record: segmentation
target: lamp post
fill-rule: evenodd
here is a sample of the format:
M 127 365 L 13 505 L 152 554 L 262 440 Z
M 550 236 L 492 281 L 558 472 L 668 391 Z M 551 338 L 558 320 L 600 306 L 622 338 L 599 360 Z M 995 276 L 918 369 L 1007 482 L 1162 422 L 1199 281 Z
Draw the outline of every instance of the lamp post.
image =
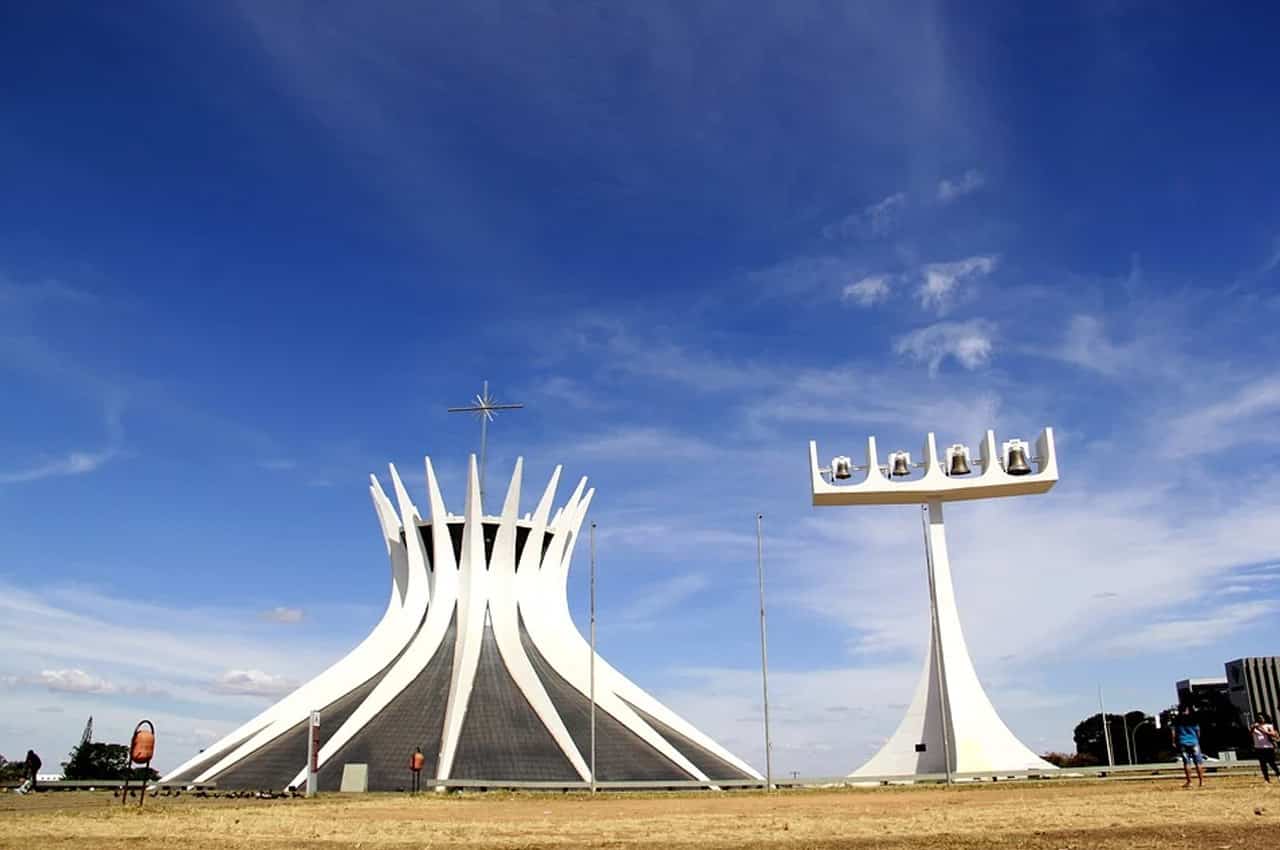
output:
M 1098 690 L 1098 694 L 1101 722 L 1109 767 L 1114 767 L 1114 755 L 1109 726 L 1107 719 L 1103 697 L 1102 687 L 1099 685 Z
M 1154 728 L 1158 730 L 1160 727 L 1160 721 L 1158 716 L 1154 717 L 1146 717 L 1141 721 L 1135 725 L 1129 733 L 1131 740 L 1131 744 L 1130 753 L 1137 752 L 1136 739 L 1138 729 L 1147 724 L 1154 724 Z M 1131 756 L 1130 764 L 1133 764 L 1133 757 Z
M 596 648 L 596 548 L 595 541 L 597 524 L 593 521 L 590 526 L 590 653 L 589 665 L 590 713 L 590 792 L 595 795 L 597 788 L 596 757 L 596 683 L 595 670 Z
M 976 464 L 967 446 L 954 443 L 940 455 L 934 433 L 927 434 L 919 463 L 913 463 L 908 451 L 891 451 L 882 466 L 875 437 L 867 437 L 866 464 L 855 464 L 849 456 L 835 456 L 826 468 L 819 465 L 816 441 L 809 444 L 812 505 L 823 506 L 913 504 L 922 506 L 931 613 L 931 641 L 924 671 L 905 719 L 883 748 L 852 776 L 901 776 L 933 773 L 952 774 L 973 771 L 1054 769 L 1016 738 L 999 717 L 981 685 L 966 647 L 956 605 L 943 518 L 943 503 L 1045 493 L 1059 480 L 1052 428 L 1045 428 L 1033 445 L 1018 438 L 997 443 L 994 431 L 987 430 L 980 441 Z
M 768 680 L 767 655 L 767 644 L 764 567 L 763 557 L 762 514 L 756 514 L 757 535 L 757 559 L 759 590 L 762 673 L 764 726 L 766 766 L 766 792 L 773 790 Z

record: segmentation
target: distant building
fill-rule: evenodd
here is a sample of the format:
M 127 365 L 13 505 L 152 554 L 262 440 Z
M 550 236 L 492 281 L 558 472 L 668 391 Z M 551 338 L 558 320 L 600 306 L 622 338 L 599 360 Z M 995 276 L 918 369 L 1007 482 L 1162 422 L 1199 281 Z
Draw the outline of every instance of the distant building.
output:
M 1239 714 L 1230 698 L 1227 677 L 1203 677 L 1180 680 L 1175 684 L 1179 706 L 1189 706 L 1201 730 L 1201 747 L 1206 754 L 1216 757 L 1224 750 L 1234 750 L 1242 744 L 1247 724 L 1240 724 Z
M 1226 694 L 1228 687 L 1228 678 L 1224 677 L 1212 677 L 1190 678 L 1176 682 L 1175 687 L 1177 692 L 1179 705 L 1190 704 L 1194 705 L 1195 701 L 1205 699 L 1208 694 Z
M 1230 701 L 1245 726 L 1250 726 L 1258 713 L 1266 713 L 1274 722 L 1280 712 L 1280 656 L 1242 658 L 1227 662 L 1225 666 Z

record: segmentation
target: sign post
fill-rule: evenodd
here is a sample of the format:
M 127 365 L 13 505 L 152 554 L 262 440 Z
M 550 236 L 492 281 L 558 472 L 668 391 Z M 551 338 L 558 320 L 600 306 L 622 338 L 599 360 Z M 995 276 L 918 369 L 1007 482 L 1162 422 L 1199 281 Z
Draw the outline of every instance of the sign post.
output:
M 318 756 L 320 747 L 320 714 L 319 710 L 313 710 L 310 715 L 308 743 L 308 752 L 306 790 L 306 798 L 315 796 L 317 789 Z

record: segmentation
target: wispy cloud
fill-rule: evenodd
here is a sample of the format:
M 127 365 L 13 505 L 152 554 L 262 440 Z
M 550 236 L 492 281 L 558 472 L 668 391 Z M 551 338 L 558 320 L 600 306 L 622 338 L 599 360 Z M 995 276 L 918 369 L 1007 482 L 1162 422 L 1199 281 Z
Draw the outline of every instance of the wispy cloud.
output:
M 1168 651 L 1172 646 L 1184 649 L 1210 645 L 1239 632 L 1254 629 L 1261 621 L 1273 621 L 1278 606 L 1269 599 L 1223 606 L 1206 615 L 1183 616 L 1147 624 L 1100 641 L 1099 649 L 1116 654 L 1146 654 L 1157 651 Z
M 889 278 L 885 275 L 877 275 L 864 278 L 845 287 L 842 294 L 842 299 L 847 302 L 851 302 L 861 307 L 869 307 L 887 300 L 890 294 Z
M 887 197 L 879 202 L 868 207 L 863 212 L 863 217 L 874 235 L 883 235 L 887 233 L 897 224 L 907 203 L 907 196 L 903 192 L 898 192 Z
M 686 459 L 704 458 L 717 452 L 716 447 L 707 441 L 678 432 L 653 427 L 634 426 L 620 428 L 574 440 L 571 451 L 585 457 L 628 458 L 658 457 Z
M 124 433 L 122 418 L 123 404 L 119 396 L 113 395 L 108 398 L 104 415 L 104 425 L 107 435 L 107 447 L 98 451 L 72 451 L 61 457 L 36 463 L 26 468 L 0 473 L 0 484 L 22 483 L 57 477 L 82 475 L 93 472 L 109 462 L 121 456 Z
M 225 694 L 270 697 L 281 696 L 295 689 L 298 683 L 281 675 L 267 673 L 256 669 L 228 670 L 216 678 L 210 687 L 213 692 Z
M 963 322 L 941 322 L 916 330 L 897 339 L 894 344 L 894 352 L 928 364 L 930 375 L 936 375 L 945 359 L 950 358 L 971 371 L 987 364 L 991 358 L 994 347 L 995 325 L 981 318 Z
M 1280 233 L 1272 239 L 1272 248 L 1271 252 L 1262 265 L 1260 271 L 1261 274 L 1267 274 L 1279 267 L 1280 267 Z
M 120 451 L 113 448 L 98 452 L 72 452 L 64 457 L 23 469 L 0 474 L 0 484 L 8 484 L 35 481 L 53 477 L 81 475 L 92 472 L 118 456 Z
M 283 624 L 293 624 L 301 622 L 304 618 L 304 612 L 301 608 L 277 606 L 261 613 L 259 618 L 265 621 Z
M 34 283 L 15 283 L 0 275 L 0 305 L 33 307 L 49 302 L 68 302 L 82 304 L 92 304 L 98 300 L 94 294 L 86 290 L 78 288 L 57 280 L 47 280 Z
M 653 627 L 667 615 L 711 586 L 711 578 L 701 573 L 688 573 L 670 577 L 662 582 L 647 582 L 643 592 L 608 618 L 619 627 L 631 629 L 645 629 Z
M 1280 440 L 1275 428 L 1275 419 L 1280 410 L 1280 374 L 1272 374 L 1251 381 L 1228 393 L 1222 393 L 1225 398 L 1188 411 L 1163 423 L 1159 431 L 1163 436 L 1163 450 L 1167 456 L 1180 457 L 1218 452 L 1247 443 L 1273 443 Z
M 950 310 L 957 296 L 960 285 L 969 280 L 990 274 L 997 265 L 998 257 L 991 255 L 979 255 L 952 262 L 926 264 L 922 270 L 923 279 L 917 293 L 917 297 L 923 309 L 936 311 L 938 315 L 943 315 Z
M 897 227 L 908 204 L 908 195 L 903 192 L 896 192 L 881 200 L 824 227 L 822 231 L 823 237 L 829 240 L 846 239 L 857 237 L 877 237 L 887 235 Z
M 278 457 L 280 458 L 270 458 L 258 461 L 257 465 L 259 468 L 270 471 L 287 471 L 295 469 L 298 465 L 296 461 L 290 458 Z
M 753 271 L 748 278 L 757 285 L 762 293 L 771 297 L 792 296 L 816 292 L 838 295 L 849 281 L 858 274 L 859 264 L 848 257 L 823 255 L 793 257 L 766 268 Z
M 554 402 L 583 410 L 597 410 L 607 406 L 606 398 L 585 388 L 577 381 L 565 375 L 552 375 L 539 383 L 530 391 Z
M 166 691 L 146 683 L 136 684 L 123 684 L 86 672 L 79 668 L 64 668 L 62 669 L 44 669 L 39 674 L 28 677 L 14 677 L 14 683 L 42 686 L 55 693 L 80 693 L 104 695 L 114 694 L 156 697 L 169 695 Z
M 981 171 L 970 169 L 957 177 L 944 179 L 939 182 L 936 193 L 937 203 L 946 204 L 977 191 L 985 185 L 985 178 Z
M 1117 340 L 1109 333 L 1104 318 L 1089 314 L 1077 314 L 1070 318 L 1060 344 L 1044 352 L 1047 356 L 1111 378 L 1121 378 L 1139 375 L 1156 375 L 1175 376 L 1182 370 L 1181 358 L 1170 348 L 1168 334 L 1135 335 L 1122 342 Z

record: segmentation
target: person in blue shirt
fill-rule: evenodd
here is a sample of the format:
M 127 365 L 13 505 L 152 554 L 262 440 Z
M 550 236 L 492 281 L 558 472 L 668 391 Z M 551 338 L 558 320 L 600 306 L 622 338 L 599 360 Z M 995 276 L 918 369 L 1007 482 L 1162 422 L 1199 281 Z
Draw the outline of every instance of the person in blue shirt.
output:
M 1181 758 L 1185 777 L 1184 789 L 1191 786 L 1190 764 L 1194 763 L 1199 786 L 1203 786 L 1204 775 L 1202 766 L 1204 758 L 1200 746 L 1200 729 L 1188 705 L 1182 705 L 1170 727 L 1174 745 Z

